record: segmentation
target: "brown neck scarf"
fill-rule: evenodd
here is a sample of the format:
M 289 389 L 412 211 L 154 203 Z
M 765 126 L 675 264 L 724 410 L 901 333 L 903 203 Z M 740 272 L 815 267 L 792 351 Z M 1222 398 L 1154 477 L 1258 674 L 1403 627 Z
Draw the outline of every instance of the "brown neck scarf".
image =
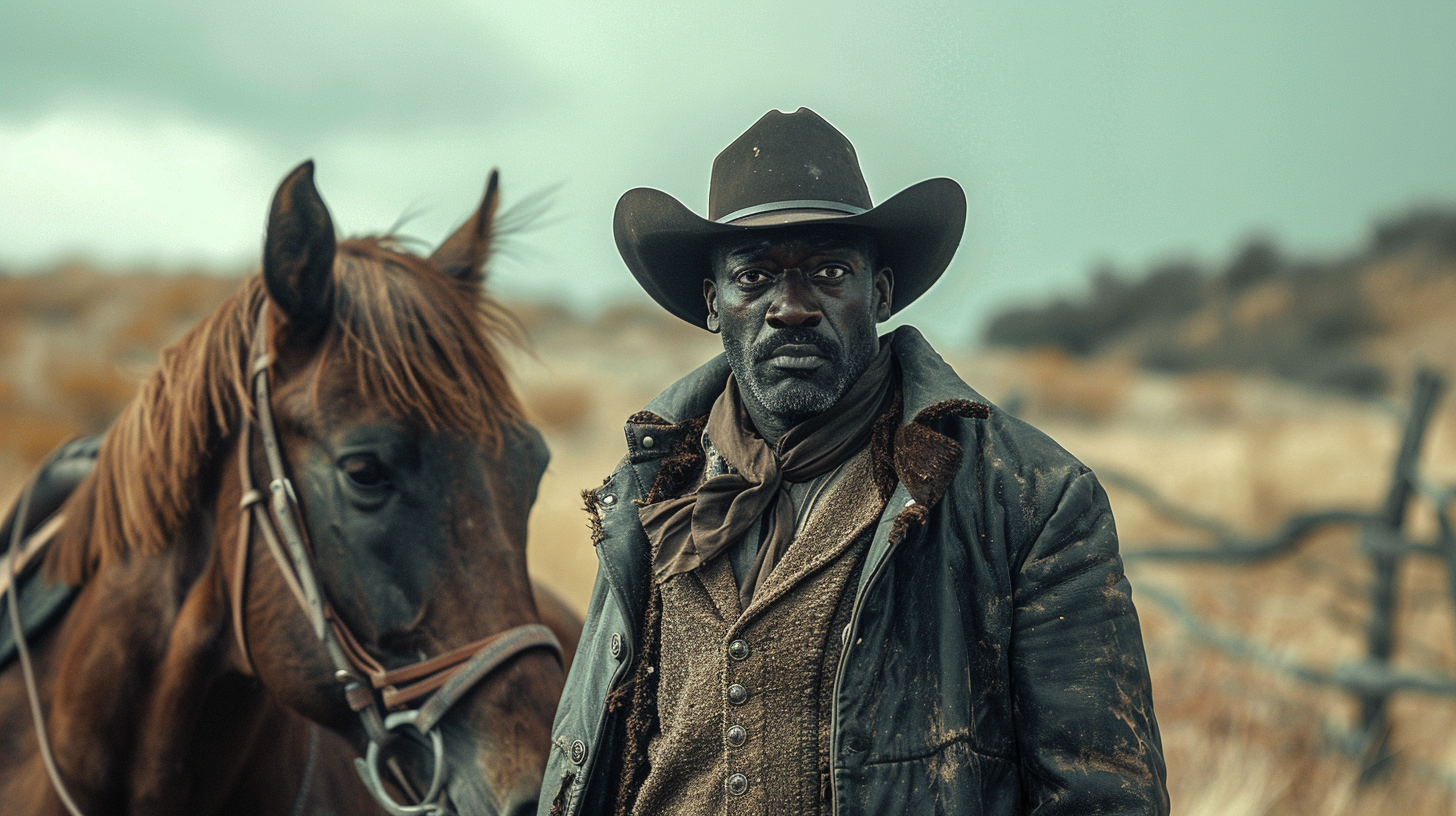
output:
M 866 445 L 894 382 L 893 356 L 887 339 L 875 359 L 835 405 L 789 429 L 772 449 L 754 430 L 732 375 L 709 413 L 706 429 L 709 440 L 733 471 L 706 480 L 696 493 L 639 507 L 639 519 L 657 551 L 653 571 L 658 583 L 714 559 L 742 537 L 769 510 L 773 514 L 755 562 L 739 591 L 745 609 L 758 585 L 767 577 L 793 539 L 796 515 L 786 485 L 807 481 L 837 468 Z

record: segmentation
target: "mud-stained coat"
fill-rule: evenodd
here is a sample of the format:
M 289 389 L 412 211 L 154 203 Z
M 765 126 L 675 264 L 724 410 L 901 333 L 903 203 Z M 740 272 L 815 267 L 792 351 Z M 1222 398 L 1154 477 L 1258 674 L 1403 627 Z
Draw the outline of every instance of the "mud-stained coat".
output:
M 894 351 L 901 370 L 905 423 L 895 436 L 894 471 L 899 480 L 876 529 L 859 582 L 833 703 L 833 805 L 836 814 L 1167 814 L 1164 764 L 1141 637 L 1106 495 L 1090 470 L 1036 429 L 994 408 L 965 384 L 912 327 L 894 332 Z M 728 364 L 719 356 L 668 388 L 646 408 L 663 421 L 627 425 L 628 455 L 601 488 L 589 494 L 600 564 L 583 635 L 558 708 L 539 814 L 610 814 L 612 756 L 621 743 L 621 716 L 607 714 L 607 694 L 631 671 L 651 578 L 646 540 L 633 503 L 647 495 L 662 459 L 677 449 L 689 420 L 705 415 L 727 379 Z

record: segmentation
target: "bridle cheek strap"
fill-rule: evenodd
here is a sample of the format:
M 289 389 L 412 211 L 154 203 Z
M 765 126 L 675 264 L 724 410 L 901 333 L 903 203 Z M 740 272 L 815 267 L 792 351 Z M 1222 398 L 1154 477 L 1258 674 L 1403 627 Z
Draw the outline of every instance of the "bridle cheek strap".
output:
M 257 675 L 247 643 L 246 635 L 244 601 L 246 596 L 248 565 L 250 557 L 251 526 L 250 522 L 252 514 L 249 504 L 250 495 L 257 492 L 246 489 L 241 505 L 238 526 L 238 541 L 234 551 L 234 565 L 231 595 L 231 610 L 234 632 L 244 668 L 251 675 Z M 239 456 L 248 456 L 248 435 L 245 430 L 243 436 L 244 444 L 240 447 Z

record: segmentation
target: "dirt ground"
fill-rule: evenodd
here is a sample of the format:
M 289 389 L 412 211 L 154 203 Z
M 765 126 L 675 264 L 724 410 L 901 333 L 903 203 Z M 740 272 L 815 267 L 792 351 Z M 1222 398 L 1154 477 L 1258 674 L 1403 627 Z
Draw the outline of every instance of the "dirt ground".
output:
M 1130 561 L 1128 568 L 1144 627 L 1175 812 L 1196 816 L 1283 814 L 1448 814 L 1456 807 L 1456 699 L 1412 693 L 1398 695 L 1392 709 L 1391 746 L 1397 758 L 1383 780 L 1361 786 L 1357 764 L 1344 753 L 1356 708 L 1343 691 L 1311 686 L 1210 644 L 1208 632 L 1252 642 L 1267 664 L 1305 664 L 1328 670 L 1363 657 L 1370 571 L 1354 531 L 1334 531 L 1279 559 L 1248 568 Z M 1132 474 L 1175 502 L 1249 534 L 1269 533 L 1295 512 L 1325 508 L 1374 509 L 1386 496 L 1406 392 L 1396 391 L 1389 407 L 1312 393 L 1274 381 L 1241 375 L 1152 376 L 1115 361 L 1081 364 L 1056 354 L 942 350 L 962 376 L 989 399 L 1033 422 L 1098 472 Z M 52 446 L 76 434 L 103 430 L 156 359 L 156 351 L 216 305 L 238 281 L 199 273 L 191 276 L 108 275 L 74 267 L 35 277 L 0 278 L 0 500 L 10 503 L 26 473 Z M 649 310 L 626 306 L 586 320 L 543 305 L 515 304 L 513 308 L 532 338 L 531 349 L 513 353 L 518 389 L 554 452 L 531 522 L 530 567 L 538 578 L 582 610 L 597 569 L 579 491 L 599 483 L 624 452 L 621 423 L 668 383 L 718 352 L 717 338 Z M 1401 573 L 1397 660 L 1411 670 L 1456 676 L 1456 615 L 1443 563 L 1422 555 L 1408 559 Z M 1200 544 L 1207 539 L 1160 518 L 1134 494 L 1109 486 L 1125 554 L 1158 544 Z M 1456 484 L 1456 395 L 1443 402 L 1429 429 L 1421 465 L 1434 484 Z M 1437 529 L 1430 505 L 1414 503 L 1410 534 L 1429 541 Z M 1206 629 L 1195 633 L 1173 610 L 1186 607 Z

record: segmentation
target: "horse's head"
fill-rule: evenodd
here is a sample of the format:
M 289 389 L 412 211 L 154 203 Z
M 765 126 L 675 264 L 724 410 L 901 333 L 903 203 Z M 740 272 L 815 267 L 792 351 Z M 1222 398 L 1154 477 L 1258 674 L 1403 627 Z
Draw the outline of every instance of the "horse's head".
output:
M 478 211 L 428 258 L 415 256 L 390 239 L 336 240 L 332 220 L 312 181 L 311 162 L 289 174 L 278 190 L 270 213 L 264 250 L 265 344 L 272 419 L 303 521 L 301 527 L 322 603 L 341 625 L 323 640 L 288 582 L 286 560 L 274 558 L 255 527 L 242 598 L 248 660 L 259 678 L 287 705 L 351 738 L 362 751 L 370 739 L 368 722 L 346 704 L 345 685 L 353 683 L 388 715 L 387 689 L 373 689 L 359 659 L 385 672 L 421 663 L 537 620 L 525 554 L 527 515 L 548 456 L 538 433 L 525 423 L 505 377 L 497 346 L 504 315 L 483 291 L 483 265 L 489 253 L 497 198 L 494 173 Z M 445 800 L 460 814 L 533 812 L 563 677 L 558 655 L 546 647 L 515 652 L 459 698 L 434 728 L 443 741 Z M 428 738 L 410 732 L 389 744 L 375 760 L 394 797 L 409 803 L 390 769 L 422 793 L 433 773 Z M 261 426 L 243 456 L 248 457 L 254 487 L 269 494 L 269 465 Z M 333 646 L 363 655 L 343 672 Z M 385 685 L 403 688 L 413 679 L 404 676 Z

